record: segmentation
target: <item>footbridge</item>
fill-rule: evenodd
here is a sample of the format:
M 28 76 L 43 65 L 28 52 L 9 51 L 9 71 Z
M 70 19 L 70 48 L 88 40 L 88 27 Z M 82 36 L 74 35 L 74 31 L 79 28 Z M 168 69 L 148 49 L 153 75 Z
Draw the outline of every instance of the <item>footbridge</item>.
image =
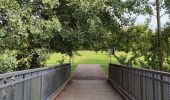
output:
M 100 65 L 96 64 L 90 65 L 92 64 L 82 64 L 78 65 L 76 72 L 72 74 L 71 71 L 71 64 L 63 64 L 61 65 L 56 65 L 43 68 L 22 71 L 10 73 L 2 74 L 0 76 L 0 100 L 170 100 L 170 75 L 169 73 L 150 70 L 135 68 L 119 65 L 113 64 L 109 64 L 108 69 L 109 74 L 106 76 L 101 69 Z

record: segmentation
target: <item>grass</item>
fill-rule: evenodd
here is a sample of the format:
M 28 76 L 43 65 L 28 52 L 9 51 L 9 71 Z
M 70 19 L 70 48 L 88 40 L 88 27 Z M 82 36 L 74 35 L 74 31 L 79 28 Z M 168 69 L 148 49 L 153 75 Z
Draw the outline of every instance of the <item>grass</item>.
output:
M 74 55 L 73 59 L 72 60 L 72 71 L 73 73 L 76 69 L 76 66 L 79 64 L 100 64 L 102 68 L 106 75 L 107 73 L 108 75 L 108 68 L 109 58 L 107 53 L 106 52 L 102 52 L 88 51 L 78 51 L 78 54 L 80 55 Z M 62 57 L 63 55 L 59 53 L 55 53 L 51 54 L 51 55 L 47 61 L 47 65 L 58 64 L 60 63 L 56 62 L 61 59 L 62 59 Z M 65 55 L 64 56 L 64 63 L 69 63 L 69 57 Z M 112 57 L 112 63 L 118 63 L 116 59 Z M 118 55 L 122 55 L 123 53 L 121 52 L 117 52 Z
M 94 51 L 78 51 L 78 53 L 82 56 L 75 56 L 74 59 L 73 63 L 74 65 L 81 64 L 100 64 L 102 67 L 103 71 L 107 74 L 108 73 L 107 68 L 108 70 L 107 66 L 108 68 L 108 56 L 106 52 L 98 52 L 98 53 Z
M 82 51 L 78 51 L 78 54 L 80 55 L 74 55 L 73 59 L 72 60 L 72 73 L 74 73 L 76 69 L 78 64 L 100 64 L 102 68 L 106 75 L 107 73 L 108 75 L 108 64 L 110 61 L 107 53 L 105 52 L 101 52 L 89 51 L 86 50 Z M 58 60 L 61 60 L 63 55 L 64 57 L 64 63 L 69 63 L 69 57 L 65 55 L 58 53 L 53 53 L 53 55 L 52 53 L 46 63 L 48 65 L 59 64 Z M 129 58 L 133 55 L 130 53 L 120 52 L 116 52 L 116 55 L 120 57 L 123 56 L 127 56 L 125 57 Z M 117 60 L 115 59 L 117 58 L 112 57 L 112 63 L 119 64 Z M 142 66 L 138 63 L 132 66 L 138 68 L 140 67 L 138 66 Z M 144 60 L 144 58 L 142 57 L 138 59 Z M 169 66 L 166 63 L 163 65 Z M 170 67 L 167 67 L 168 69 L 168 71 Z

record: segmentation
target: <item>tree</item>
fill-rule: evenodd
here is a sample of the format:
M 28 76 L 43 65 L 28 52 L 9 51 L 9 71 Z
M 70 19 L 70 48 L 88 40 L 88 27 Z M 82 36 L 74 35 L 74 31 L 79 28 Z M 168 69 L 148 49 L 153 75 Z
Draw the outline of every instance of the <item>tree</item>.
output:
M 9 50 L 16 51 L 16 57 L 18 64 L 17 70 L 29 69 L 30 68 L 41 67 L 43 59 L 40 58 L 48 51 L 52 51 L 64 53 L 68 54 L 71 57 L 74 51 L 82 49 L 105 50 L 113 46 L 117 49 L 123 49 L 120 47 L 126 46 L 126 41 L 121 41 L 116 37 L 120 37 L 123 33 L 122 28 L 126 26 L 133 26 L 134 22 L 134 18 L 131 18 L 130 15 L 135 14 L 141 14 L 152 13 L 148 5 L 148 0 L 135 0 L 127 1 L 103 0 L 69 0 L 32 0 L 0 0 L 0 37 L 1 45 L 0 49 L 3 51 Z M 114 43 L 110 41 L 115 41 Z M 107 41 L 108 37 L 109 41 Z
M 0 9 L 1 7 L 1 19 L 2 24 L 0 29 L 1 37 L 0 36 L 1 44 L 1 50 L 9 50 L 13 51 L 13 50 L 17 51 L 16 55 L 17 63 L 18 61 L 18 66 L 15 70 L 20 70 L 38 67 L 42 66 L 41 62 L 45 59 L 40 57 L 42 57 L 44 53 L 39 53 L 49 48 L 48 43 L 49 45 L 49 38 L 53 36 L 52 30 L 60 31 L 61 30 L 60 23 L 55 15 L 51 14 L 50 18 L 49 16 L 51 11 L 52 7 L 56 7 L 58 5 L 56 1 L 54 2 L 41 0 L 37 1 L 32 1 L 12 0 L 14 1 L 8 0 L 1 0 Z

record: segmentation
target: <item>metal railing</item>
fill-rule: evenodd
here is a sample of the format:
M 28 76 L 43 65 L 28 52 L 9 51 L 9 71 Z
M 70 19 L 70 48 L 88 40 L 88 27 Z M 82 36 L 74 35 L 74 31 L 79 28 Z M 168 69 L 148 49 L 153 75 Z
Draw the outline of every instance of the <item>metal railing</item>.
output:
M 170 100 L 170 73 L 163 72 L 150 70 L 128 67 L 120 65 L 113 64 L 109 64 L 109 76 L 108 74 L 109 79 L 117 89 L 127 96 L 130 100 Z
M 49 66 L 49 67 L 34 69 L 22 71 L 15 72 L 4 74 L 0 74 L 0 100 L 45 100 L 53 93 L 65 82 L 70 78 L 71 74 L 71 65 L 69 64 L 62 64 L 64 65 Z

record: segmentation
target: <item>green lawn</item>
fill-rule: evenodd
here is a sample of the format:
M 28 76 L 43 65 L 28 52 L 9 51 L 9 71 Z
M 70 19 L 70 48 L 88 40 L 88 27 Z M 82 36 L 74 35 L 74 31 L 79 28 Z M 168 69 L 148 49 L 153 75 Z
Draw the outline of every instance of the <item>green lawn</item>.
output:
M 109 58 L 107 53 L 105 52 L 98 52 L 98 53 L 94 51 L 78 51 L 78 54 L 81 54 L 79 55 L 74 55 L 74 57 L 72 61 L 72 71 L 73 73 L 76 69 L 77 64 L 99 64 L 103 67 L 102 68 L 107 75 L 108 71 L 107 72 L 108 68 Z M 47 61 L 47 65 L 56 64 L 59 62 L 56 62 L 62 58 L 62 54 L 58 53 L 53 53 L 55 54 L 51 54 L 50 58 Z M 69 61 L 69 57 L 67 56 L 63 57 L 65 58 L 65 62 L 63 63 L 68 63 Z M 112 61 L 113 63 L 117 63 L 116 59 L 112 57 Z M 117 54 L 121 55 L 122 53 L 120 52 Z
M 74 73 L 78 64 L 100 64 L 102 68 L 106 75 L 107 73 L 108 75 L 108 64 L 110 61 L 107 53 L 105 52 L 98 52 L 98 53 L 94 51 L 89 51 L 85 50 L 83 51 L 78 51 L 78 54 L 80 55 L 74 55 L 74 57 L 72 61 L 72 73 Z M 58 64 L 59 64 L 58 60 L 61 60 L 63 55 L 59 53 L 53 53 L 53 55 L 52 53 L 46 63 L 47 65 Z M 121 52 L 116 52 L 116 55 L 120 57 L 122 56 L 120 55 L 127 56 L 128 58 L 133 54 L 129 53 Z M 65 55 L 64 56 L 64 63 L 69 63 L 69 57 Z M 118 60 L 117 62 L 116 58 L 112 57 L 112 63 L 117 63 L 118 65 Z M 137 69 L 140 65 L 141 67 L 141 65 L 137 63 L 136 65 L 133 65 L 133 67 L 137 67 Z M 140 59 L 144 59 L 142 56 Z M 164 65 L 166 65 L 165 63 Z

